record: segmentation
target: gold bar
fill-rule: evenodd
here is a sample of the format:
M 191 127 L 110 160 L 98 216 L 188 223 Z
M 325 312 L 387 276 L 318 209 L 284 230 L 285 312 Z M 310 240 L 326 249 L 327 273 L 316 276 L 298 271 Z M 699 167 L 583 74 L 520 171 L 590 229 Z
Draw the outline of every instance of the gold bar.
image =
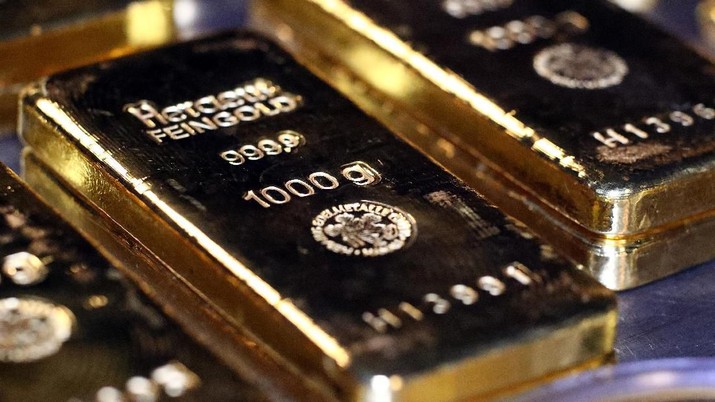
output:
M 0 6 L 0 18 L 4 22 L 0 30 L 0 84 L 0 132 L 9 133 L 16 129 L 18 92 L 24 85 L 43 76 L 74 67 L 126 54 L 166 43 L 174 38 L 173 0 L 153 0 L 133 1 L 127 0 L 69 1 L 42 0 L 29 2 L 22 1 L 4 2 Z
M 278 389 L 254 380 L 275 373 L 258 370 L 255 359 L 241 359 L 243 376 L 239 376 L 190 337 L 139 290 L 126 276 L 134 279 L 136 273 L 121 270 L 130 266 L 133 270 L 146 265 L 135 257 L 124 260 L 121 268 L 102 256 L 5 166 L 0 165 L 0 269 L 2 276 L 0 291 L 0 384 L 5 401 L 82 400 L 87 401 L 158 400 L 165 394 L 176 398 L 209 401 L 239 400 L 257 402 L 280 396 Z M 243 347 L 236 338 L 231 347 L 237 351 Z M 112 242 L 99 244 L 103 250 L 112 249 Z M 64 202 L 62 198 L 52 198 L 53 206 Z M 169 296 L 173 301 L 180 297 L 177 292 Z
M 699 24 L 701 36 L 709 47 L 709 50 L 711 54 L 715 48 L 715 1 L 709 0 L 703 0 L 698 4 L 697 11 L 697 17 Z
M 313 384 L 327 399 L 354 400 L 453 401 L 469 397 L 488 398 L 576 368 L 598 365 L 611 355 L 616 314 L 614 294 L 558 257 L 551 248 L 534 240 L 532 234 L 482 200 L 480 196 L 398 139 L 264 38 L 250 33 L 236 33 L 187 43 L 60 74 L 28 88 L 23 95 L 21 135 L 43 166 L 59 178 L 97 214 L 110 233 L 137 241 L 128 243 L 132 253 L 156 257 L 165 281 L 185 282 L 223 321 L 203 328 L 208 334 L 228 328 L 245 328 L 253 340 Z
M 254 25 L 279 38 L 309 67 L 424 152 L 534 229 L 611 288 L 622 289 L 636 286 L 715 257 L 715 249 L 708 235 L 715 218 L 714 151 L 715 110 L 712 95 L 715 85 L 709 71 L 711 63 L 652 26 L 605 1 L 511 1 L 497 2 L 427 1 L 255 0 Z M 685 258 L 672 258 L 673 249 Z

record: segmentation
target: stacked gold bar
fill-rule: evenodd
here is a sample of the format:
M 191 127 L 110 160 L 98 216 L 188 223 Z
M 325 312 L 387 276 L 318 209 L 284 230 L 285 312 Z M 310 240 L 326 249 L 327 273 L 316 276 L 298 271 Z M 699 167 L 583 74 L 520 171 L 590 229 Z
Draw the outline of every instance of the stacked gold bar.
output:
M 302 61 L 395 131 L 542 235 L 560 251 L 579 263 L 610 288 L 623 289 L 643 284 L 715 257 L 712 233 L 715 229 L 715 85 L 711 63 L 651 25 L 605 1 L 502 1 L 264 0 L 255 2 L 256 26 L 272 34 L 292 48 Z
M 0 3 L 0 15 L 4 24 L 0 28 L 0 124 L 0 133 L 11 133 L 16 127 L 17 105 L 17 93 L 26 83 L 52 73 L 163 44 L 174 38 L 173 0 L 137 0 L 69 1 L 43 0 L 39 1 L 14 1 Z

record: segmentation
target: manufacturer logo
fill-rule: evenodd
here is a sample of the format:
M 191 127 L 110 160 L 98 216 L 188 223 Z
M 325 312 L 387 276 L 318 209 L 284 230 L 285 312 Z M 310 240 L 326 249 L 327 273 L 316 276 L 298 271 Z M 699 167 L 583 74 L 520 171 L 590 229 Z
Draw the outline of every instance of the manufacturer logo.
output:
M 411 215 L 395 207 L 372 201 L 361 201 L 355 203 L 343 204 L 324 210 L 314 218 L 311 229 L 314 239 L 331 251 L 339 254 L 370 257 L 385 255 L 400 250 L 416 237 L 417 227 L 415 220 Z
M 599 49 L 571 43 L 567 43 L 545 48 L 534 57 L 533 66 L 536 72 L 542 77 L 557 85 L 569 88 L 592 90 L 606 88 L 620 84 L 629 71 L 627 64 L 622 58 L 613 52 L 603 49 Z
M 65 341 L 69 339 L 75 320 L 73 315 L 67 308 L 37 299 L 6 298 L 0 300 L 0 333 L 4 335 L 0 341 L 0 361 L 7 362 L 28 362 L 38 360 L 57 353 Z

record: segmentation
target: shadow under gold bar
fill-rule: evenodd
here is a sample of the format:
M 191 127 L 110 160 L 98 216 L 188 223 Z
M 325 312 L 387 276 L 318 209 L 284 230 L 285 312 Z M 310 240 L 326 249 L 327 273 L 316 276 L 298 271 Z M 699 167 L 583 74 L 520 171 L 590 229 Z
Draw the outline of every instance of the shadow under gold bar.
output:
M 16 127 L 18 93 L 24 85 L 43 76 L 84 64 L 92 63 L 166 43 L 175 37 L 172 0 L 139 0 L 65 1 L 51 0 L 27 1 L 21 0 L 0 3 L 0 18 L 3 22 L 0 32 L 0 93 L 0 135 L 14 131 Z
M 21 135 L 33 154 L 93 210 L 110 230 L 137 240 L 126 245 L 134 253 L 154 256 L 161 262 L 166 280 L 185 282 L 221 320 L 203 329 L 208 333 L 236 327 L 248 332 L 256 343 L 323 392 L 327 399 L 354 400 L 450 401 L 473 397 L 486 399 L 571 370 L 600 364 L 611 355 L 616 314 L 614 294 L 558 257 L 552 248 L 535 240 L 532 234 L 381 126 L 270 42 L 255 34 L 235 33 L 165 48 L 53 76 L 23 92 Z
M 521 220 L 612 289 L 624 289 L 642 284 L 715 257 L 712 237 L 715 191 L 715 102 L 712 64 L 651 25 L 605 1 L 520 1 L 486 2 L 445 1 L 317 0 L 255 0 L 254 25 L 283 41 L 304 63 L 407 140 Z

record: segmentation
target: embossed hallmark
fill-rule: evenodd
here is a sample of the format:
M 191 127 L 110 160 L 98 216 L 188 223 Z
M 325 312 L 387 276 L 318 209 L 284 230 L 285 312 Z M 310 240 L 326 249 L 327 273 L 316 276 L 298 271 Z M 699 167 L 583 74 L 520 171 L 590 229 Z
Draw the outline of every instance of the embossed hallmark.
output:
M 325 246 L 329 250 L 339 254 L 370 257 L 380 256 L 397 251 L 405 247 L 410 239 L 414 239 L 417 233 L 417 225 L 415 219 L 409 214 L 395 207 L 372 201 L 361 201 L 355 203 L 343 204 L 324 210 L 313 220 L 311 229 L 314 239 Z
M 566 43 L 549 47 L 539 52 L 534 58 L 533 65 L 536 72 L 542 77 L 557 85 L 568 88 L 591 90 L 607 88 L 620 84 L 629 71 L 627 64 L 620 56 L 608 50 L 570 43 Z
M 283 92 L 280 86 L 262 78 L 258 78 L 234 89 L 169 106 L 159 110 L 153 101 L 142 100 L 124 105 L 124 110 L 141 121 L 148 129 L 144 131 L 152 140 L 160 144 L 167 140 L 181 140 L 196 135 L 222 128 L 235 126 L 242 122 L 254 121 L 263 118 L 293 111 L 302 103 L 302 97 L 288 92 Z

